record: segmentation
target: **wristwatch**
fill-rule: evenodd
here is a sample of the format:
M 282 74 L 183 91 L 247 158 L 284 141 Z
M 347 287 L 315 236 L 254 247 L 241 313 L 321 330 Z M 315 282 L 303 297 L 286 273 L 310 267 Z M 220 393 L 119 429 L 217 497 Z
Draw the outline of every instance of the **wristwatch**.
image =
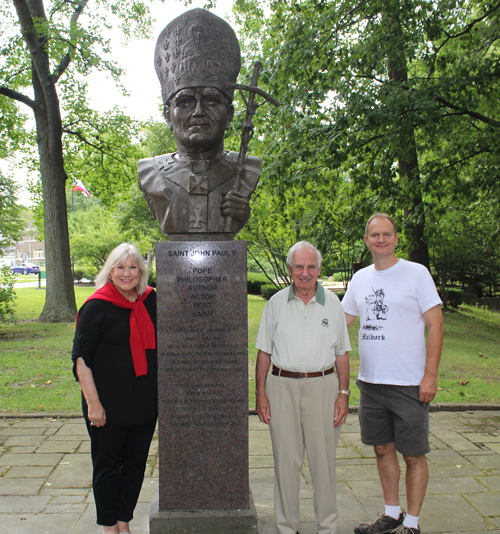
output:
M 349 397 L 351 393 L 350 390 L 341 390 L 340 389 L 339 394 L 344 394 L 348 396 L 346 397 Z

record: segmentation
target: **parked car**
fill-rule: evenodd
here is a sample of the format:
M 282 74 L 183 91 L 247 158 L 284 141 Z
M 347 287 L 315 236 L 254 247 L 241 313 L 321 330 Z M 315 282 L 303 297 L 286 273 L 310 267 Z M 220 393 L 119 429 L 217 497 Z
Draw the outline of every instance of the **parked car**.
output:
M 37 274 L 40 272 L 40 268 L 38 265 L 31 263 L 21 263 L 13 267 L 11 267 L 11 271 L 14 273 L 19 274 Z

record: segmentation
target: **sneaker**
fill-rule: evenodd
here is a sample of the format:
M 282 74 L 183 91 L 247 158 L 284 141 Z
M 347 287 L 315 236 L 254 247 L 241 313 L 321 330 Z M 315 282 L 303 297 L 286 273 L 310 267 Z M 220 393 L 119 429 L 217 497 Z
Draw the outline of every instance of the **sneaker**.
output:
M 407 526 L 403 524 L 402 524 L 392 530 L 388 531 L 392 534 L 420 534 L 420 531 L 421 532 L 419 528 L 412 528 Z
M 357 525 L 354 529 L 355 534 L 380 534 L 393 532 L 402 525 L 404 519 L 404 515 L 402 512 L 397 520 L 392 517 L 384 513 L 374 521 Z M 411 534 L 411 529 L 407 532 L 403 533 L 398 531 L 398 534 Z M 419 530 L 418 533 L 414 534 L 419 534 Z

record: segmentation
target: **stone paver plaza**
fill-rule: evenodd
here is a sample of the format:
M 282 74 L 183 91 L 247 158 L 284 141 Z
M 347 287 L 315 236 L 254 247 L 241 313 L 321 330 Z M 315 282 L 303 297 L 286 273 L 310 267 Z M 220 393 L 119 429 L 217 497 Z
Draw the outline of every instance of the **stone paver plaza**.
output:
M 88 437 L 82 418 L 50 419 L 31 418 L 19 419 L 0 419 L 0 532 L 7 534 L 98 534 L 103 531 L 95 523 L 95 513 L 91 488 L 91 468 Z M 421 517 L 422 533 L 500 533 L 500 410 L 492 411 L 431 412 L 431 451 L 429 455 L 430 481 Z M 360 443 L 357 415 L 350 414 L 342 432 L 337 464 L 339 515 L 339 534 L 349 534 L 358 522 L 375 518 L 381 511 L 383 501 L 372 449 Z M 255 416 L 250 416 L 250 482 L 259 517 L 259 534 L 274 534 L 273 503 L 273 465 L 269 431 Z M 135 518 L 131 525 L 134 534 L 147 534 L 150 504 L 157 487 L 157 438 L 152 443 L 147 471 Z M 304 466 L 301 493 L 301 534 L 315 534 L 311 481 L 306 462 Z

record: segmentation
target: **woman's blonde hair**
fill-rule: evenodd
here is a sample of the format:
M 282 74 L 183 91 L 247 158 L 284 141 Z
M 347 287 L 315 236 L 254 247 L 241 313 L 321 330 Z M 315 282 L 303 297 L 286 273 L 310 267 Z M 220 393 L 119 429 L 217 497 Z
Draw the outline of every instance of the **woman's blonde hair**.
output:
M 118 264 L 125 262 L 127 258 L 131 257 L 135 261 L 139 268 L 140 274 L 139 282 L 136 288 L 138 295 L 144 293 L 147 287 L 148 278 L 149 274 L 142 255 L 139 251 L 136 246 L 128 243 L 122 243 L 113 250 L 109 255 L 103 267 L 96 278 L 95 285 L 96 289 L 99 289 L 104 286 L 110 281 L 110 273 Z

